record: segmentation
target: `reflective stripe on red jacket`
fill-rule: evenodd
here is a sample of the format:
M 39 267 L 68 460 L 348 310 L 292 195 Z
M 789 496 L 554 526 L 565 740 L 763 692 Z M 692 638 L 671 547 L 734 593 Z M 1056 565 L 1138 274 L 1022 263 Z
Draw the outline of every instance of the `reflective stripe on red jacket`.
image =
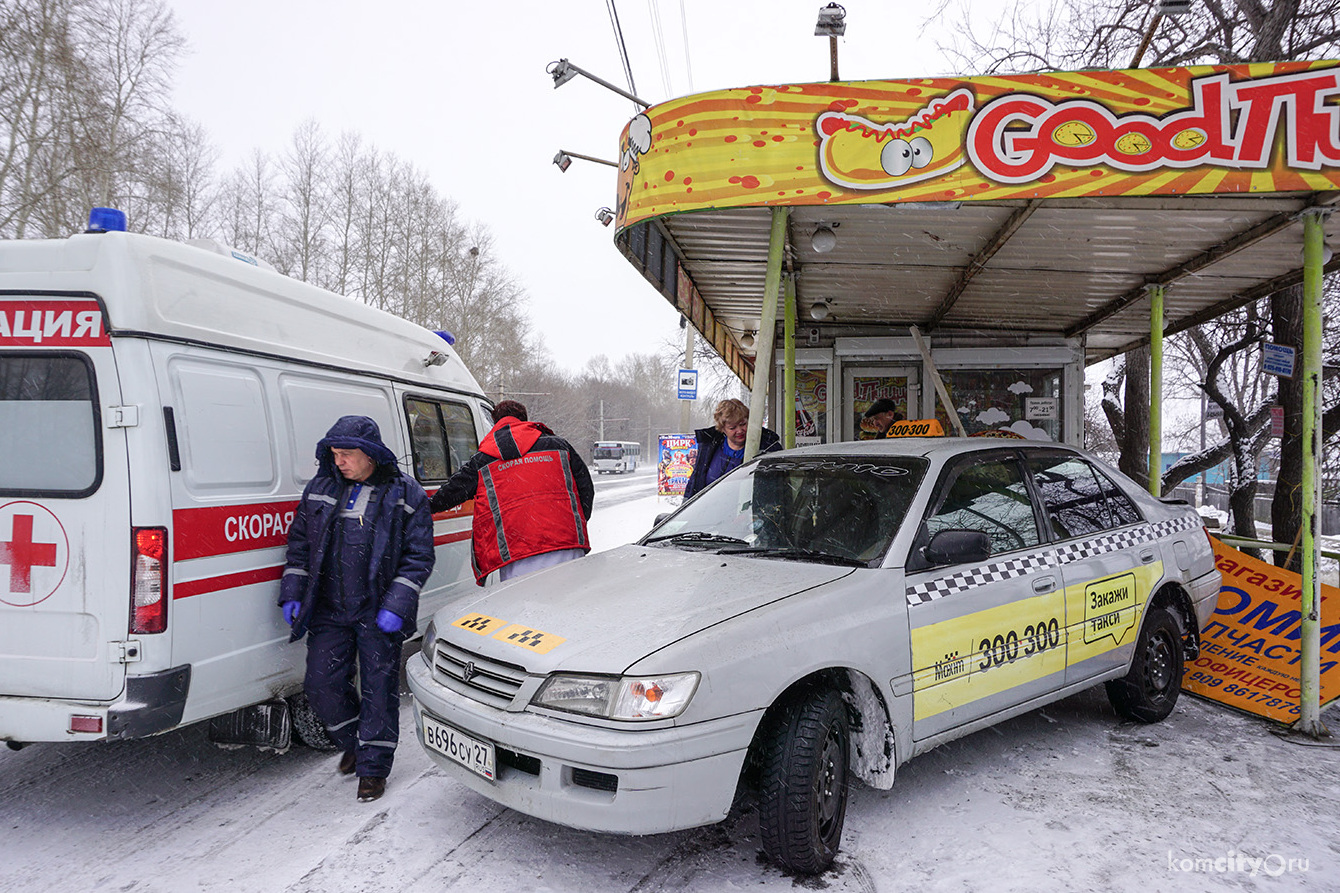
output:
M 474 516 L 473 562 L 477 583 L 489 573 L 518 560 L 553 551 L 567 549 L 591 550 L 586 524 L 566 450 L 545 450 L 527 453 L 519 458 L 494 461 L 480 469 Z

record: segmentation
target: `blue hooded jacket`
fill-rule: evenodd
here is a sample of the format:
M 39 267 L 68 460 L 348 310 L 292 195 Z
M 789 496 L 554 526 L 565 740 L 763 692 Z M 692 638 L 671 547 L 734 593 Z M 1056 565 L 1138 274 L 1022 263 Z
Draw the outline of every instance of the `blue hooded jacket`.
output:
M 289 531 L 286 566 L 281 582 L 279 604 L 297 600 L 302 605 L 292 628 L 291 641 L 304 636 L 317 600 L 318 581 L 337 515 L 338 502 L 346 481 L 334 463 L 331 448 L 363 450 L 377 465 L 368 482 L 378 486 L 381 496 L 370 512 L 369 523 L 373 525 L 373 540 L 365 584 L 375 610 L 388 609 L 404 619 L 410 632 L 417 619 L 419 595 L 434 566 L 433 522 L 426 493 L 416 480 L 401 472 L 394 453 L 382 442 L 376 421 L 362 416 L 344 416 L 337 421 L 317 445 L 318 473 L 306 486 Z

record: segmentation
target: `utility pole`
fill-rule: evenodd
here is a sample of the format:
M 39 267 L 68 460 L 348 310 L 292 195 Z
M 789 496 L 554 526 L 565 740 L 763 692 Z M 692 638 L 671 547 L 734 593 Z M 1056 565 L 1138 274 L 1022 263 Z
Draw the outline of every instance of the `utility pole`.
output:
M 689 323 L 686 317 L 682 317 L 682 323 L 686 333 L 684 355 L 684 369 L 694 369 L 694 328 Z M 681 400 L 680 433 L 688 434 L 692 432 L 690 416 L 693 401 Z

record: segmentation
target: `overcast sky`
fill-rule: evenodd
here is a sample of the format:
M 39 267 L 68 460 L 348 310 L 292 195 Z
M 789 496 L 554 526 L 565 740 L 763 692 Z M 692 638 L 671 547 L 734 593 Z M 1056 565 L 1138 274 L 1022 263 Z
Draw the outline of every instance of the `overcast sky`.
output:
M 490 227 L 500 257 L 529 293 L 533 324 L 559 365 L 573 372 L 599 353 L 616 360 L 631 352 L 648 353 L 681 339 L 675 310 L 617 253 L 612 230 L 594 220 L 597 208 L 614 205 L 615 169 L 576 160 L 564 175 L 550 162 L 559 148 L 614 160 L 620 131 L 635 109 L 632 103 L 581 76 L 555 91 L 545 66 L 560 57 L 626 88 L 607 4 L 601 0 L 505 0 L 495 3 L 430 0 L 229 0 L 168 0 L 190 45 L 176 79 L 175 108 L 204 124 L 223 153 L 220 170 L 228 171 L 254 149 L 280 155 L 303 120 L 314 118 L 332 142 L 346 130 L 424 170 L 438 190 L 458 203 L 465 217 Z M 755 84 L 827 80 L 828 41 L 813 35 L 819 0 L 619 0 L 617 7 L 639 97 L 653 103 L 693 92 Z M 848 32 L 839 44 L 843 80 L 910 77 L 949 73 L 936 53 L 936 32 L 923 28 L 922 14 L 886 0 L 848 0 Z M 656 14 L 664 54 L 657 53 Z

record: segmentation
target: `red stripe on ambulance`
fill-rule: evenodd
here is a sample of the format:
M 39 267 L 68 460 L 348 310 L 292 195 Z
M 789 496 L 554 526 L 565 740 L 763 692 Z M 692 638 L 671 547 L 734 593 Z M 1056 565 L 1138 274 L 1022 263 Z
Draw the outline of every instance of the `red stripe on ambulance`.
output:
M 284 565 L 264 568 L 176 583 L 173 587 L 173 596 L 174 600 L 207 593 L 278 580 L 282 577 Z
M 297 503 L 296 499 L 272 503 L 220 506 L 173 510 L 173 556 L 178 561 L 211 556 L 229 554 L 286 545 L 288 531 Z

